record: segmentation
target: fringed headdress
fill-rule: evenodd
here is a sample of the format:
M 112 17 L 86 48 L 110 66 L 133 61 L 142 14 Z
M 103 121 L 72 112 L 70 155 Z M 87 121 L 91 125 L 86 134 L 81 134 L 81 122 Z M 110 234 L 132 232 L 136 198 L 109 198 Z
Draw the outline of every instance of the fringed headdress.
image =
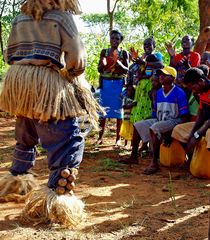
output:
M 42 0 L 28 0 L 22 5 L 21 10 L 21 12 L 26 15 L 30 16 L 37 20 L 41 20 L 44 13 L 47 11 L 55 9 L 63 11 L 69 11 L 74 14 L 78 15 L 82 13 L 80 5 L 81 4 L 77 1 L 79 0 L 52 0 L 48 1 Z

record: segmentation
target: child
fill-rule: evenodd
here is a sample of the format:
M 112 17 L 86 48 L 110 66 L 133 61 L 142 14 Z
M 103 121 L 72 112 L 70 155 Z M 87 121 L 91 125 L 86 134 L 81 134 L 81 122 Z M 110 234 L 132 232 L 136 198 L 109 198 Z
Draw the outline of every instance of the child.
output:
M 157 91 L 161 88 L 161 84 L 159 80 L 159 75 L 156 73 L 152 75 L 151 80 L 152 84 L 152 88 L 150 92 L 149 91 L 149 96 L 151 100 L 151 105 L 153 109 L 153 107 Z
M 126 87 L 126 92 L 124 96 L 123 97 L 123 112 L 124 114 L 122 123 L 120 131 L 120 136 L 124 138 L 125 140 L 125 146 L 127 145 L 127 141 L 131 141 L 132 140 L 133 132 L 133 125 L 130 121 L 130 115 L 132 108 L 132 107 L 136 105 L 136 101 L 134 100 L 135 90 L 132 84 L 128 84 Z
M 150 54 L 146 57 L 145 64 L 145 68 L 144 73 L 146 77 L 151 77 L 156 71 L 151 64 L 153 64 L 159 61 L 158 55 L 157 57 L 155 54 Z

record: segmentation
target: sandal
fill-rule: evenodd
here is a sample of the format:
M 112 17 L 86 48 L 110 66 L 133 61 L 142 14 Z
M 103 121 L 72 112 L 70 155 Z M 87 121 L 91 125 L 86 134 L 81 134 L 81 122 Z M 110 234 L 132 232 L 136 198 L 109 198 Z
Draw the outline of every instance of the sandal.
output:
M 143 173 L 143 174 L 147 175 L 151 175 L 154 174 L 159 171 L 159 167 L 157 166 L 153 166 L 146 168 Z

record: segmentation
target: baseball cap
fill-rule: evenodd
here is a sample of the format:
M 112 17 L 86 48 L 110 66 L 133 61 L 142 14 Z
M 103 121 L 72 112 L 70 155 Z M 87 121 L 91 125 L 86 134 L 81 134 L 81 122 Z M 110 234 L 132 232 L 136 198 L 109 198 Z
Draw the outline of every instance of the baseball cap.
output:
M 159 69 L 156 71 L 159 75 L 161 72 L 167 75 L 170 75 L 174 77 L 175 79 L 177 75 L 177 72 L 175 68 L 168 66 L 163 67 L 165 68 Z

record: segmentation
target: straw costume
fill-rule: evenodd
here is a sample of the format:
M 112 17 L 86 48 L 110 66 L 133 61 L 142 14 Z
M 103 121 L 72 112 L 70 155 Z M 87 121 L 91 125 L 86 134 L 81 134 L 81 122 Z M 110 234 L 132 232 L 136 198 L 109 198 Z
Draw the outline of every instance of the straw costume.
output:
M 30 221 L 46 222 L 51 221 L 69 227 L 76 225 L 82 218 L 84 205 L 81 200 L 74 196 L 72 191 L 74 184 L 83 155 L 84 145 L 84 140 L 78 125 L 77 117 L 88 115 L 93 126 L 97 129 L 98 111 L 103 111 L 94 99 L 90 91 L 81 83 L 85 81 L 83 75 L 86 62 L 86 54 L 71 14 L 80 14 L 80 7 L 77 0 L 28 0 L 22 5 L 21 12 L 13 21 L 11 33 L 9 38 L 6 59 L 10 67 L 4 79 L 4 86 L 0 98 L 0 109 L 13 115 L 17 116 L 15 131 L 15 136 L 17 141 L 14 152 L 12 165 L 9 175 L 0 179 L 0 198 L 13 195 L 22 195 L 29 193 L 27 203 L 23 211 L 24 218 Z M 47 187 L 40 189 L 34 189 L 35 183 L 32 176 L 27 172 L 34 165 L 35 157 L 35 146 L 39 141 L 47 151 L 48 163 L 50 174 Z M 14 188 L 14 180 L 18 187 Z M 64 65 L 61 60 L 62 53 Z

